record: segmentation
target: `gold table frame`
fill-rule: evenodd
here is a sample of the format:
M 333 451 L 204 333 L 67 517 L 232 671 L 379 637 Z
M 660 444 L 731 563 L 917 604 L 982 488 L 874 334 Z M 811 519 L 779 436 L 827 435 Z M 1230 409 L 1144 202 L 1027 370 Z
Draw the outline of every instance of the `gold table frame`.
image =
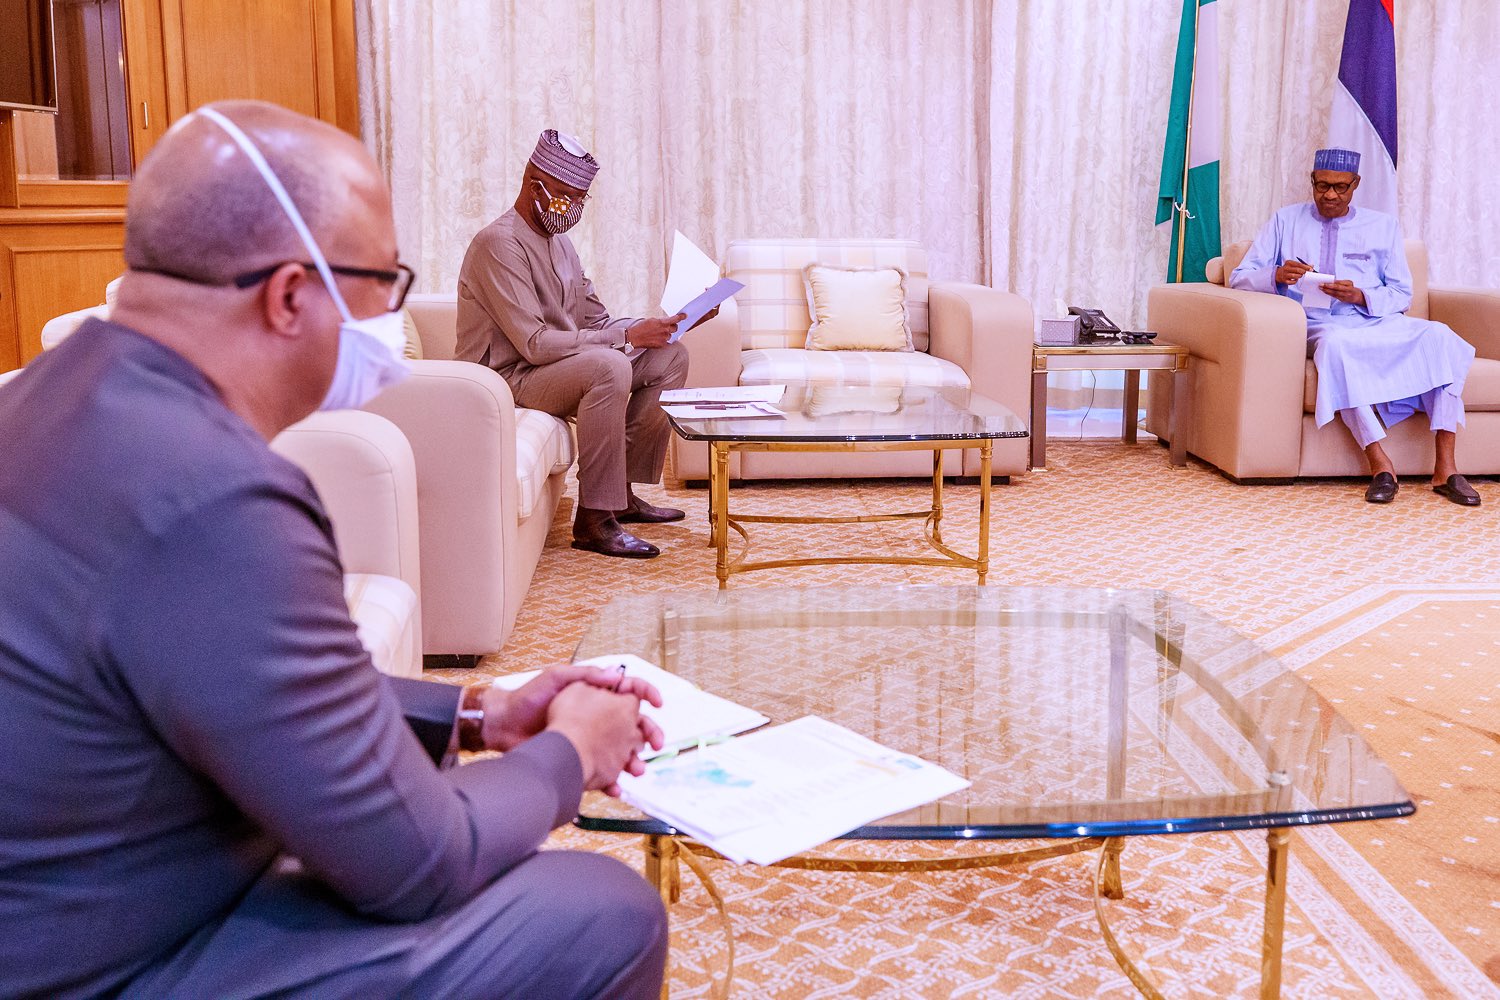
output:
M 878 873 L 953 871 L 1028 864 L 1099 848 L 1100 852 L 1093 874 L 1093 908 L 1103 941 L 1117 965 L 1141 995 L 1149 1000 L 1165 1000 L 1164 994 L 1141 970 L 1110 928 L 1102 899 L 1123 899 L 1125 895 L 1120 870 L 1120 858 L 1124 848 L 1124 837 L 1083 837 L 1027 850 L 950 858 L 873 860 L 796 856 L 777 863 L 774 867 L 819 871 Z M 728 998 L 734 975 L 734 942 L 727 905 L 702 863 L 703 858 L 722 859 L 721 855 L 688 838 L 655 833 L 644 837 L 644 877 L 656 890 L 667 907 L 681 899 L 681 864 L 686 864 L 704 887 L 721 918 L 728 948 L 724 976 L 712 993 L 719 998 Z M 1286 897 L 1286 878 L 1291 829 L 1277 826 L 1267 831 L 1267 859 L 1259 1000 L 1276 1000 L 1280 997 Z M 663 979 L 661 1000 L 669 1000 L 669 979 Z
M 1136 414 L 1139 408 L 1140 371 L 1163 371 L 1171 374 L 1169 420 L 1170 464 L 1175 467 L 1186 466 L 1186 434 L 1191 412 L 1191 387 L 1189 383 L 1190 350 L 1186 347 L 1162 342 L 1147 344 L 1104 343 L 1063 346 L 1033 345 L 1033 369 L 1030 466 L 1033 471 L 1044 471 L 1046 467 L 1047 376 L 1052 371 L 1124 371 L 1126 376 L 1121 441 L 1131 445 L 1137 442 Z
M 710 543 L 716 550 L 715 569 L 718 589 L 726 589 L 730 575 L 773 568 L 842 564 L 883 564 L 944 566 L 976 570 L 979 585 L 984 585 L 988 576 L 993 438 L 863 441 L 769 441 L 710 439 Z M 932 496 L 930 508 L 902 512 L 841 516 L 736 515 L 729 512 L 730 456 L 733 451 L 805 452 L 903 451 L 933 451 Z M 829 524 L 866 523 L 923 518 L 925 541 L 939 554 L 934 556 L 852 556 L 804 557 L 749 562 L 750 537 L 743 525 L 749 523 L 790 524 Z M 944 509 L 943 451 L 977 449 L 980 454 L 980 500 L 977 554 L 971 558 L 945 544 L 940 530 Z M 737 558 L 729 558 L 729 529 L 739 533 L 744 544 Z

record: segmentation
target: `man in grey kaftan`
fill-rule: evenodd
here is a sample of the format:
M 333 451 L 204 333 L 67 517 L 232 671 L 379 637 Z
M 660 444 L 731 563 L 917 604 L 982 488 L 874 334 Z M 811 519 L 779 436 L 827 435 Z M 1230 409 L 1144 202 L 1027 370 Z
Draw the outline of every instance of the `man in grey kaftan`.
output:
M 1444 324 L 1406 316 L 1412 297 L 1412 281 L 1397 220 L 1390 215 L 1349 205 L 1358 184 L 1359 153 L 1338 149 L 1318 150 L 1312 177 L 1315 201 L 1284 207 L 1269 220 L 1228 282 L 1234 288 L 1286 295 L 1302 303 L 1307 316 L 1308 350 L 1319 375 L 1314 417 L 1320 427 L 1340 415 L 1369 460 L 1373 477 L 1365 498 L 1378 504 L 1394 499 L 1397 489 L 1394 467 L 1381 444 L 1388 428 L 1419 411 L 1426 413 L 1435 436 L 1437 457 L 1432 482 L 1435 491 L 1457 504 L 1476 507 L 1481 499 L 1455 467 L 1454 451 L 1457 428 L 1465 422 L 1461 394 L 1475 349 Z M 1309 271 L 1333 276 L 1336 280 L 1311 289 L 1297 284 Z

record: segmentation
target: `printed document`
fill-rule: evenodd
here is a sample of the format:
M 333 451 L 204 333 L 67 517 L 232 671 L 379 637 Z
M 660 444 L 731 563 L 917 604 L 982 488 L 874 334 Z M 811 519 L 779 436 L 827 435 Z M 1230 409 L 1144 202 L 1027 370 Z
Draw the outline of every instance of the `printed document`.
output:
M 784 384 L 719 387 L 688 388 L 665 390 L 659 395 L 662 404 L 760 402 L 773 404 L 779 401 L 788 387 Z
M 743 284 L 728 278 L 722 278 L 678 310 L 685 314 L 685 319 L 680 322 L 669 339 L 674 343 L 711 311 L 743 288 Z
M 706 402 L 702 403 L 676 404 L 663 406 L 664 410 L 673 417 L 680 420 L 706 420 L 786 417 L 784 412 L 765 402 L 727 402 L 721 403 Z
M 660 302 L 662 310 L 668 316 L 685 313 L 686 317 L 672 334 L 671 341 L 675 342 L 707 314 L 744 287 L 741 283 L 720 276 L 720 266 L 683 234 L 674 230 L 674 244 L 666 283 Z
M 642 713 L 653 720 L 663 731 L 664 745 L 660 752 L 645 748 L 641 756 L 646 759 L 746 731 L 765 724 L 767 717 L 753 710 L 704 691 L 685 679 L 632 654 L 617 654 L 578 661 L 585 664 L 606 667 L 624 666 L 626 675 L 640 678 L 655 686 L 662 696 L 663 706 L 659 709 L 645 703 L 641 704 Z M 493 683 L 510 691 L 520 687 L 541 673 L 533 670 L 499 677 Z
M 643 776 L 621 775 L 622 799 L 697 839 L 732 861 L 772 864 L 886 816 L 912 809 L 970 786 L 970 782 L 938 766 L 874 742 L 816 716 L 808 717 L 674 757 L 653 759 Z

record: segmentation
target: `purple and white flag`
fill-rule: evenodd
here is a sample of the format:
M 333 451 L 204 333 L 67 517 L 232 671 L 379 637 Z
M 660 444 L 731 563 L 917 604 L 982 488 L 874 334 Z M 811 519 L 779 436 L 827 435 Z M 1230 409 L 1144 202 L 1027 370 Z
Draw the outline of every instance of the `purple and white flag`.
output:
M 1360 187 L 1355 197 L 1355 204 L 1397 215 L 1397 96 L 1393 0 L 1350 0 L 1328 136 L 1328 145 L 1358 151 L 1362 156 Z

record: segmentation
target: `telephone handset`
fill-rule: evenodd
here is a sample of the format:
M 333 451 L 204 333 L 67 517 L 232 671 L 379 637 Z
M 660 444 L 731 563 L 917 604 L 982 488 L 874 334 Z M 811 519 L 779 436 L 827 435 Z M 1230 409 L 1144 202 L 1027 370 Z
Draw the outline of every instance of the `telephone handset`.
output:
M 1119 337 L 1121 329 L 1106 316 L 1103 310 L 1072 306 L 1068 310 L 1069 314 L 1080 316 L 1080 337 L 1098 339 Z

